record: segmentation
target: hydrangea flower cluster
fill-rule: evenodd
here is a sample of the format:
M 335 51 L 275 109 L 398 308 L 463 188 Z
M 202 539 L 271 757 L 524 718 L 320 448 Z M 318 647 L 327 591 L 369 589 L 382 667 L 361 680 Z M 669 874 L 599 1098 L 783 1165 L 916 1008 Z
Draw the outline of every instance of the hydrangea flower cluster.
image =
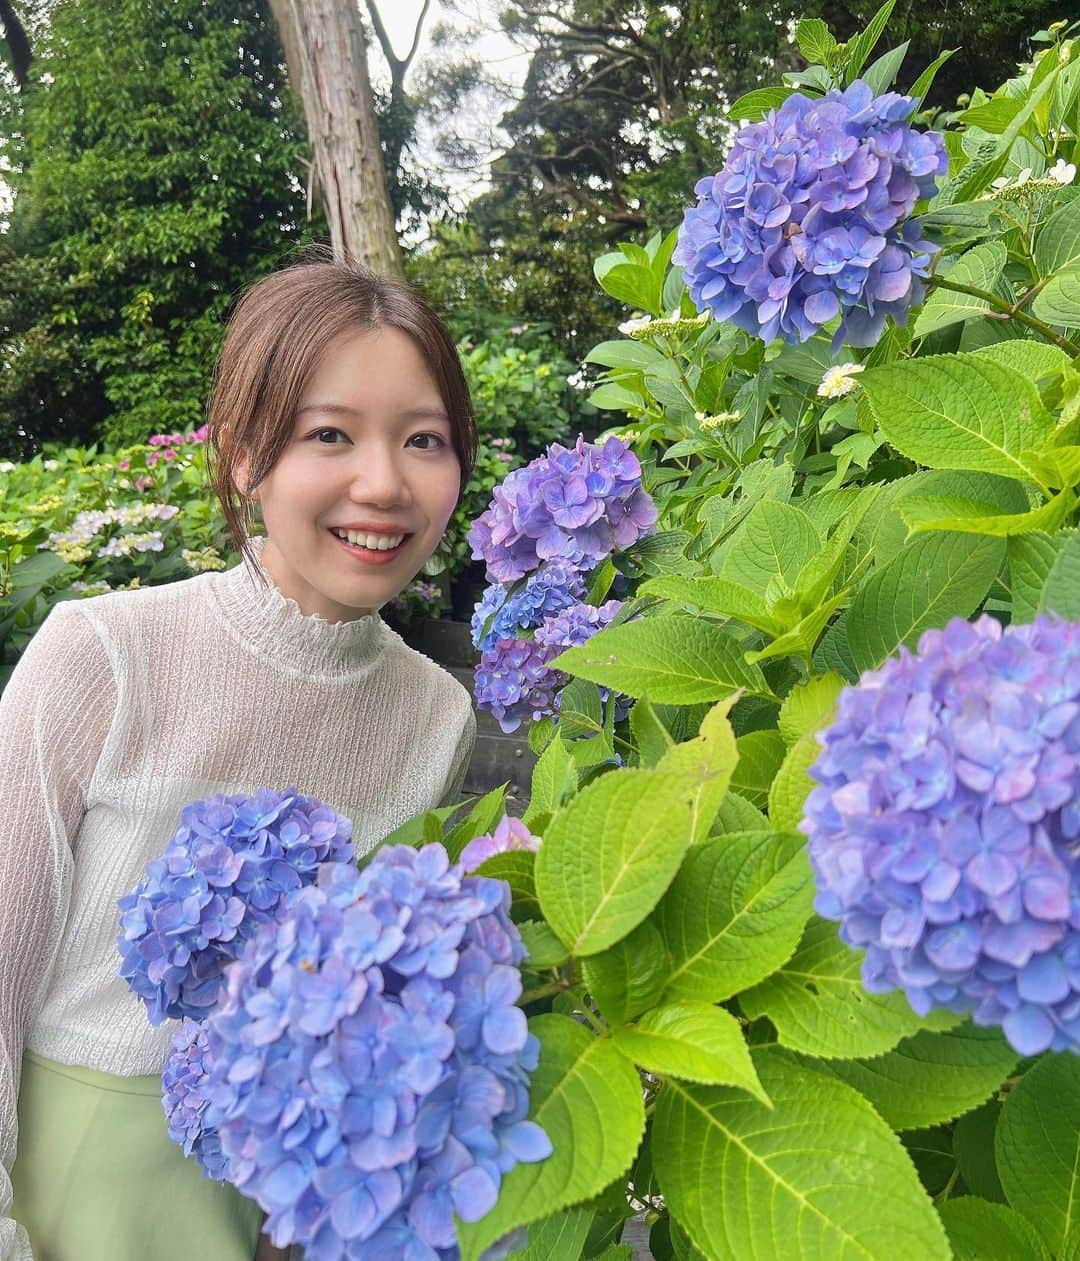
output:
M 162 1099 L 170 1139 L 182 1147 L 185 1156 L 195 1156 L 210 1178 L 216 1181 L 226 1181 L 227 1167 L 216 1128 L 204 1123 L 207 1101 L 204 1089 L 209 1073 L 209 1052 L 205 1022 L 185 1018 L 180 1031 L 173 1038 L 170 1054 L 162 1075 L 163 1094 Z
M 460 863 L 465 873 L 472 873 L 491 857 L 513 851 L 537 852 L 542 840 L 531 833 L 520 819 L 505 815 L 498 823 L 493 833 L 476 837 L 465 846 L 460 855 Z
M 252 795 L 218 796 L 192 803 L 183 810 L 180 824 L 161 857 L 148 864 L 145 878 L 132 893 L 120 898 L 120 974 L 146 1006 L 152 1026 L 167 1019 L 204 1016 L 219 998 L 224 963 L 237 956 L 258 925 L 273 920 L 288 893 L 314 882 L 320 863 L 349 861 L 354 857 L 351 822 L 315 798 L 306 798 L 293 789 L 281 793 L 264 788 Z
M 310 1261 L 362 1256 L 368 1261 L 449 1261 L 457 1255 L 453 1216 L 476 1221 L 493 1207 L 504 1175 L 518 1162 L 543 1160 L 552 1152 L 548 1137 L 528 1116 L 529 1077 L 540 1052 L 520 1009 L 522 943 L 508 915 L 509 891 L 505 883 L 465 875 L 437 843 L 417 851 L 405 846 L 386 847 L 360 872 L 350 864 L 326 864 L 316 884 L 293 892 L 277 922 L 261 927 L 226 973 L 226 993 L 208 1024 L 209 1069 L 203 1086 L 206 1124 L 217 1131 L 232 1181 L 268 1213 L 267 1229 L 277 1245 L 299 1241 Z
M 658 517 L 654 504 L 641 485 L 641 468 L 638 459 L 618 438 L 610 437 L 602 447 L 587 442 L 580 435 L 573 449 L 552 443 L 545 455 L 510 473 L 494 490 L 491 506 L 471 525 L 469 536 L 473 558 L 485 560 L 489 581 L 511 583 L 538 568 L 545 561 L 559 560 L 587 571 L 615 550 L 627 548 L 652 529 Z
M 697 182 L 698 204 L 686 211 L 673 261 L 684 266 L 687 285 L 696 306 L 768 341 L 780 336 L 790 343 L 805 341 L 838 315 L 843 317 L 834 342 L 870 347 L 879 339 L 887 314 L 902 324 L 911 305 L 922 301 L 923 284 L 934 249 L 911 216 L 917 201 L 936 193 L 936 180 L 949 169 L 942 136 L 934 132 L 918 133 L 908 123 L 918 101 L 892 92 L 876 96 L 867 83 L 857 80 L 842 91 L 834 89 L 819 99 L 795 92 L 762 121 L 739 129 L 722 171 Z
M 78 513 L 68 530 L 50 534 L 48 544 L 53 547 L 61 543 L 77 544 L 89 542 L 113 525 L 120 525 L 128 530 L 135 529 L 151 520 L 167 521 L 176 516 L 180 510 L 176 505 L 140 503 L 123 507 L 101 510 L 86 510 Z
M 569 680 L 567 675 L 548 664 L 566 648 L 579 646 L 610 623 L 622 606 L 622 601 L 612 600 L 599 607 L 579 603 L 568 606 L 542 623 L 531 640 L 516 638 L 501 639 L 483 653 L 476 669 L 474 690 L 478 705 L 492 713 L 505 733 L 514 732 L 525 719 L 535 720 L 556 712 L 556 692 Z
M 476 607 L 471 624 L 473 644 L 482 651 L 492 648 L 499 640 L 517 637 L 521 631 L 533 630 L 543 625 L 546 619 L 584 600 L 586 593 L 585 582 L 579 570 L 563 562 L 548 562 L 531 574 L 522 589 L 513 594 L 497 583 L 488 587 Z
M 1001 1025 L 1012 1046 L 1027 1056 L 1049 1049 L 1080 1053 L 1080 624 L 1047 617 L 1005 629 L 985 615 L 972 625 L 959 619 L 921 636 L 916 655 L 906 651 L 841 694 L 836 721 L 819 737 L 823 750 L 810 772 L 820 785 L 808 795 L 803 822 L 817 885 L 816 908 L 840 922 L 843 940 L 866 951 L 862 983 L 873 993 L 900 988 L 921 1015 L 936 1007 L 971 1013 L 977 1025 Z

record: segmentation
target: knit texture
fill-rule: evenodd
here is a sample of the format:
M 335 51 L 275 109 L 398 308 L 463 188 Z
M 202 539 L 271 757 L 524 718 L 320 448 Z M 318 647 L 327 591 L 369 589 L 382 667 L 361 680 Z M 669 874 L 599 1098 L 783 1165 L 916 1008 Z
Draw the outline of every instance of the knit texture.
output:
M 33 1261 L 26 1234 L 11 1218 L 10 1172 L 17 1149 L 17 1098 L 23 1048 L 57 1061 L 126 1076 L 161 1072 L 176 1025 L 150 1026 L 142 1006 L 117 974 L 117 899 L 138 885 L 147 863 L 163 851 L 185 804 L 208 795 L 290 787 L 327 802 L 352 819 L 357 853 L 367 852 L 407 818 L 457 796 L 471 753 L 476 727 L 468 694 L 448 673 L 404 644 L 376 615 L 339 625 L 308 615 L 244 565 L 161 587 L 111 594 L 56 606 L 24 653 L 0 700 L 0 1095 L 0 1261 Z

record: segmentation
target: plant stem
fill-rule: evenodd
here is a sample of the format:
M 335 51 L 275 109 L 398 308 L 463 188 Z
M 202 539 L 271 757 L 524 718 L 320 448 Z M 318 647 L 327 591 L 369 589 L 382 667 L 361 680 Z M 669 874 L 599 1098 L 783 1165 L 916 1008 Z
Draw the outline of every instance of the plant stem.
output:
M 931 275 L 926 282 L 931 286 L 975 297 L 983 302 L 993 310 L 1026 325 L 1057 346 L 1072 358 L 1080 357 L 1080 347 L 1075 345 L 1045 322 L 1020 309 L 1020 304 L 1027 299 L 1027 293 L 1017 304 L 1011 304 L 998 296 L 974 286 L 952 281 Z
M 560 979 L 533 988 L 523 992 L 518 1001 L 519 1006 L 524 1006 L 542 999 L 554 996 L 570 988 L 569 982 L 564 979 Z

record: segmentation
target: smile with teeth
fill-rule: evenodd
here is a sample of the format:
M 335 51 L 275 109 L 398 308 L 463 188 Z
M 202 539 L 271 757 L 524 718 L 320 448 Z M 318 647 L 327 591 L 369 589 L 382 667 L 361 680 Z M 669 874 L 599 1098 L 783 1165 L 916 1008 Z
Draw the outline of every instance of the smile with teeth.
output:
M 389 551 L 399 546 L 405 538 L 406 534 L 375 534 L 334 528 L 330 531 L 338 538 L 355 546 L 375 551 Z

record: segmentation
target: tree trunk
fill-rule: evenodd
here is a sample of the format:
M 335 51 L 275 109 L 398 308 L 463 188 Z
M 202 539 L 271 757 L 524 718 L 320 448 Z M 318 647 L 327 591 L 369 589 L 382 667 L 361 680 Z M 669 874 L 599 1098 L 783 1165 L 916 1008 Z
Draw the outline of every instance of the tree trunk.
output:
M 389 197 L 367 64 L 366 45 L 356 0 L 269 0 L 280 34 L 292 87 L 301 98 L 313 151 L 321 199 L 330 229 L 334 257 L 358 261 L 383 276 L 404 276 Z
M 0 36 L 6 42 L 10 56 L 10 63 L 13 74 L 20 92 L 26 91 L 32 57 L 31 45 L 25 27 L 9 0 L 0 0 Z

